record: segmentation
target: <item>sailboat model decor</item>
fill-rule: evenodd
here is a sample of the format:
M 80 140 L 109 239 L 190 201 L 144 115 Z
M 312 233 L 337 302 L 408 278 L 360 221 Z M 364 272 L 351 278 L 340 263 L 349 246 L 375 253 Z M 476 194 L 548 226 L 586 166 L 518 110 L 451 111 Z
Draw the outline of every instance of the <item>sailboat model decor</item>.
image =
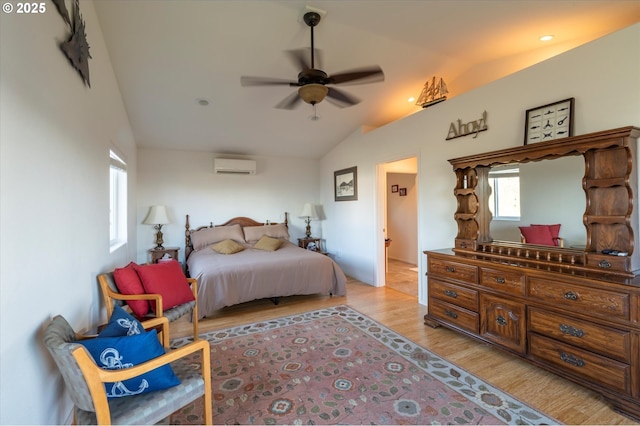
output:
M 440 102 L 446 100 L 446 96 L 448 92 L 446 85 L 442 78 L 437 79 L 434 75 L 431 80 L 427 80 L 422 91 L 420 96 L 415 104 L 425 108 Z

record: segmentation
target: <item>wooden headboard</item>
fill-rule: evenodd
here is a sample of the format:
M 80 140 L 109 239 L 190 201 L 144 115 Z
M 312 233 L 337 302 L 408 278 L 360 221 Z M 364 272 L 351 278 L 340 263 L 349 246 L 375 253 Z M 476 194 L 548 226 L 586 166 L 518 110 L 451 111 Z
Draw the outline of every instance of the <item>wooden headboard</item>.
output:
M 208 225 L 200 226 L 192 230 L 189 220 L 189 214 L 186 215 L 185 232 L 185 263 L 193 250 L 193 246 L 191 240 L 191 234 L 200 230 L 214 227 L 213 222 Z M 235 217 L 230 219 L 226 222 L 221 224 L 215 225 L 216 227 L 221 226 L 227 226 L 239 224 L 241 227 L 250 226 L 275 225 L 279 222 L 259 222 L 247 217 Z M 285 217 L 284 224 L 288 229 L 288 211 L 284 213 Z

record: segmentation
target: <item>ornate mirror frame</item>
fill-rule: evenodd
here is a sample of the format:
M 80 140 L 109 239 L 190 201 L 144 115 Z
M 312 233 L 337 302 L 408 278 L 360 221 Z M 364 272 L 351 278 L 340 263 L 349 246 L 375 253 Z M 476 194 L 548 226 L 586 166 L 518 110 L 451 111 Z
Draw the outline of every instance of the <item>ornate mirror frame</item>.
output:
M 640 251 L 635 236 L 638 231 L 638 202 L 636 196 L 638 185 L 638 174 L 636 170 L 637 140 L 640 136 L 640 128 L 629 126 L 610 130 L 467 156 L 449 160 L 453 167 L 456 178 L 455 194 L 457 201 L 457 209 L 454 218 L 458 226 L 454 251 L 467 252 L 480 252 L 485 256 L 502 260 L 511 258 L 526 261 L 538 267 L 566 268 L 574 273 L 581 271 L 594 271 L 631 277 L 640 266 Z M 585 163 L 585 173 L 581 182 L 587 198 L 583 220 L 587 233 L 586 249 L 582 250 L 492 240 L 490 233 L 491 214 L 488 201 L 491 191 L 488 174 L 491 167 L 504 164 L 529 162 L 575 155 L 583 156 Z M 612 249 L 628 253 L 627 257 L 601 254 L 603 249 Z

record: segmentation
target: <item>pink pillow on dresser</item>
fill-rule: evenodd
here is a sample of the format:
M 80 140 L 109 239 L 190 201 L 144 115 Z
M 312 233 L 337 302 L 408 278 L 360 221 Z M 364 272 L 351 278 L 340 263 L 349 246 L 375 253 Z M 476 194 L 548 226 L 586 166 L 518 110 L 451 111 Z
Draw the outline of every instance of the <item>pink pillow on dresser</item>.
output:
M 561 224 L 543 225 L 535 224 L 531 224 L 532 227 L 539 226 L 543 226 L 548 227 L 555 245 L 559 245 L 557 243 L 561 226 Z
M 552 246 L 556 245 L 554 242 L 552 235 L 548 226 L 529 226 L 527 227 L 519 227 L 520 230 L 525 239 L 527 244 L 534 244 Z
M 113 273 L 116 286 L 121 294 L 130 295 L 144 294 L 145 290 L 138 274 L 135 268 L 137 266 L 134 262 L 130 262 L 125 268 L 116 268 Z M 139 317 L 143 317 L 148 313 L 150 308 L 149 301 L 145 300 L 136 300 L 132 301 L 126 301 L 133 313 Z
M 146 294 L 158 294 L 162 295 L 162 306 L 163 310 L 167 310 L 178 305 L 195 300 L 194 296 L 187 280 L 182 270 L 182 265 L 176 260 L 172 261 L 154 264 L 140 265 L 136 265 L 135 268 L 139 276 Z M 150 302 L 151 309 L 156 312 L 155 302 Z

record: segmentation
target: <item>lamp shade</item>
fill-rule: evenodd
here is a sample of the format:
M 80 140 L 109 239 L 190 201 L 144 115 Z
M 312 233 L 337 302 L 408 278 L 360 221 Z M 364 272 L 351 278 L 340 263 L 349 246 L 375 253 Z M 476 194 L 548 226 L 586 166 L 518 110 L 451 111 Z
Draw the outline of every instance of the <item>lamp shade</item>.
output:
M 160 205 L 158 206 L 151 206 L 148 214 L 142 223 L 146 224 L 155 225 L 160 225 L 169 224 L 170 222 L 167 215 L 166 211 L 165 206 Z
M 300 218 L 304 218 L 308 217 L 312 219 L 316 219 L 318 218 L 318 214 L 317 213 L 314 205 L 310 203 L 306 203 L 303 207 L 302 211 L 299 216 Z
M 298 90 L 299 95 L 303 100 L 305 102 L 314 105 L 321 102 L 327 94 L 329 89 L 325 86 L 321 84 L 314 83 L 310 83 L 300 87 Z

